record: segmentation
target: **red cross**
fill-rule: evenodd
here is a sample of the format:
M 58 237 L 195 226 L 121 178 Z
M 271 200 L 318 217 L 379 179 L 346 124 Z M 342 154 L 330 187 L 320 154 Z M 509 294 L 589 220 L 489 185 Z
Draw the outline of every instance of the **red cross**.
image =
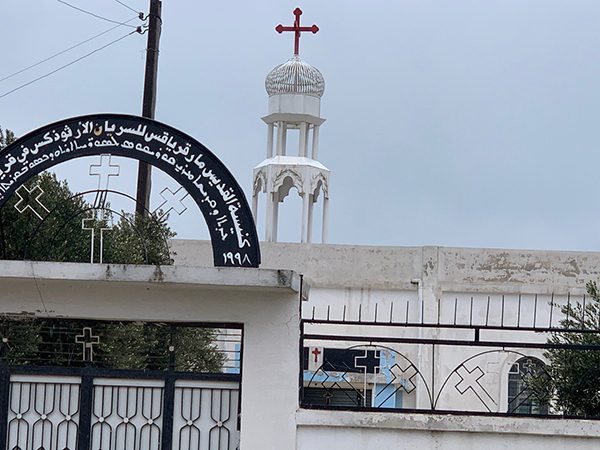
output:
M 302 14 L 301 8 L 296 8 L 293 12 L 295 16 L 294 26 L 284 26 L 280 24 L 274 29 L 280 34 L 284 31 L 295 31 L 295 39 L 294 54 L 297 55 L 299 54 L 299 43 L 301 32 L 307 32 L 309 31 L 315 34 L 320 30 L 314 23 L 311 27 L 300 27 L 300 17 Z
M 317 363 L 318 361 L 318 357 L 322 352 L 317 349 L 319 348 L 315 348 L 311 353 L 315 355 L 315 359 L 314 362 Z

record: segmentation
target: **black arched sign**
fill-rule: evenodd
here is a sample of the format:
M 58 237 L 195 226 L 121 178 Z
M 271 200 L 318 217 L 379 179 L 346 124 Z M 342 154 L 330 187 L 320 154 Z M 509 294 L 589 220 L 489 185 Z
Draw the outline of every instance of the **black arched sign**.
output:
M 260 263 L 260 250 L 255 224 L 243 191 L 227 168 L 210 150 L 188 135 L 167 125 L 145 118 L 127 115 L 109 114 L 99 114 L 66 119 L 31 132 L 0 152 L 0 208 L 15 190 L 31 177 L 55 165 L 74 158 L 93 155 L 110 154 L 144 161 L 160 169 L 179 182 L 195 201 L 201 210 L 210 232 L 215 266 L 258 267 Z

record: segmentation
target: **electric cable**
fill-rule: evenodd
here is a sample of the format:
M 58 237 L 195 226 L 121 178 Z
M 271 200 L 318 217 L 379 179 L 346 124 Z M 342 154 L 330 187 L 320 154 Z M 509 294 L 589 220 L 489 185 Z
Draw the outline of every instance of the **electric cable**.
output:
M 144 14 L 138 11 L 137 11 L 126 4 L 119 0 L 115 0 L 115 1 L 128 9 L 133 12 L 139 15 L 140 14 Z
M 74 60 L 69 63 L 62 66 L 48 73 L 28 82 L 9 91 L 1 95 L 0 94 L 0 99 L 5 97 L 10 94 L 32 84 L 53 74 L 78 62 L 112 45 L 137 32 L 141 34 L 141 27 L 138 27 L 137 29 L 93 51 Z
M 74 9 L 84 13 L 100 19 L 103 20 L 113 23 L 131 27 L 136 28 L 135 26 L 126 24 L 125 22 L 121 22 L 110 19 L 107 18 L 83 9 L 70 4 L 63 0 L 57 0 L 58 2 L 66 5 Z
M 64 50 L 42 60 L 36 63 L 22 69 L 12 74 L 0 79 L 0 83 L 26 71 L 39 65 L 63 54 L 82 45 L 107 33 L 123 25 L 119 24 L 83 41 Z M 125 24 L 132 21 L 138 17 L 135 17 L 125 22 Z

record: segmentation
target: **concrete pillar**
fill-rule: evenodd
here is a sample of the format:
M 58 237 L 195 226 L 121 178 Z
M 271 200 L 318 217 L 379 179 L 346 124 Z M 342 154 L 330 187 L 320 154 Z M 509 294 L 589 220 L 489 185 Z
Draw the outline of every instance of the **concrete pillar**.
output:
M 314 196 L 315 195 L 310 194 L 309 197 L 308 221 L 308 223 L 307 242 L 310 243 L 312 242 L 312 238 L 313 218 Z
M 314 124 L 313 131 L 312 154 L 312 159 L 317 160 L 318 160 L 318 152 L 319 142 L 318 144 L 319 138 L 319 126 Z
M 284 122 L 282 121 L 278 121 L 277 124 L 277 130 L 276 151 L 276 155 L 282 155 L 284 138 Z
M 267 158 L 271 158 L 273 156 L 274 132 L 274 124 L 269 122 L 267 130 L 268 131 L 267 140 Z
M 327 198 L 323 192 L 323 203 L 322 226 L 322 242 L 323 244 L 327 243 L 328 237 L 328 220 L 329 222 L 328 205 L 329 201 L 328 196 Z
M 307 132 L 308 126 L 307 122 L 301 122 L 300 124 L 299 135 L 299 150 L 298 155 L 301 157 L 306 157 L 308 153 L 308 149 Z
M 301 194 L 303 201 L 302 221 L 301 236 L 301 243 L 308 243 L 308 228 L 309 208 L 310 196 L 308 192 L 303 192 L 305 193 Z
M 253 218 L 255 222 L 256 223 L 258 215 L 258 197 L 260 192 L 260 188 L 259 190 L 253 193 L 252 202 L 252 212 Z
M 274 213 L 273 200 L 274 195 L 272 192 L 268 192 L 267 195 L 266 211 L 265 232 L 265 241 L 272 242 L 273 240 L 273 220 L 272 218 Z
M 282 124 L 282 142 L 281 155 L 285 156 L 286 155 L 287 137 L 287 123 L 282 121 L 283 122 L 279 122 Z
M 274 198 L 273 205 L 272 227 L 273 229 L 273 242 L 277 242 L 278 236 L 277 238 L 278 232 L 278 208 L 279 204 L 278 195 L 277 193 L 273 193 Z

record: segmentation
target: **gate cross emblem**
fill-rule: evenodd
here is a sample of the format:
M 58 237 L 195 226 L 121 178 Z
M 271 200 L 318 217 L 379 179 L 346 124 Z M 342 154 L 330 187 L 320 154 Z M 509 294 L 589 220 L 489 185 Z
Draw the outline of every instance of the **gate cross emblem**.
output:
M 93 362 L 93 345 L 99 344 L 100 340 L 99 336 L 93 336 L 91 327 L 84 327 L 81 335 L 76 335 L 76 343 L 81 343 L 83 348 L 83 361 L 88 362 Z
M 40 197 L 45 193 L 38 184 L 30 189 L 23 185 L 17 189 L 16 194 L 19 199 L 18 201 L 14 206 L 17 211 L 22 214 L 29 208 L 40 220 L 43 220 L 42 214 L 45 214 L 49 212 L 45 205 L 41 202 Z M 27 201 L 25 197 L 29 197 Z M 26 194 L 23 195 L 25 190 Z

